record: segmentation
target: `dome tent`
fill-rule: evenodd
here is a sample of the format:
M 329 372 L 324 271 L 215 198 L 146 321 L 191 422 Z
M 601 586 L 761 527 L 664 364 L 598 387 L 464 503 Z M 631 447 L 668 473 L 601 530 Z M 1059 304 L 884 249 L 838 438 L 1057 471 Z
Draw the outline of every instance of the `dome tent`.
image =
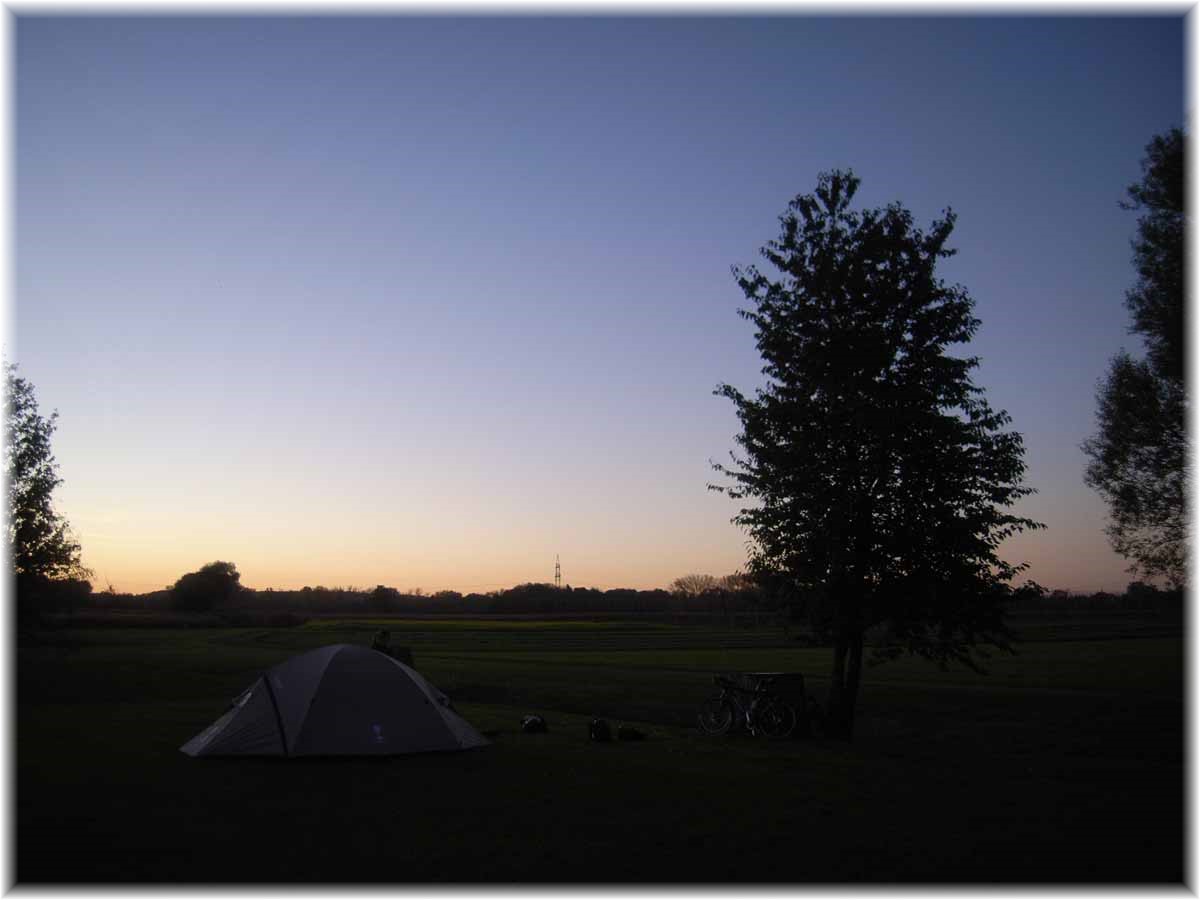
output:
M 179 749 L 190 756 L 225 755 L 380 755 L 466 749 L 490 743 L 450 707 L 449 699 L 415 670 L 378 651 L 351 644 L 335 644 L 297 655 L 268 670 L 237 698 L 225 714 Z

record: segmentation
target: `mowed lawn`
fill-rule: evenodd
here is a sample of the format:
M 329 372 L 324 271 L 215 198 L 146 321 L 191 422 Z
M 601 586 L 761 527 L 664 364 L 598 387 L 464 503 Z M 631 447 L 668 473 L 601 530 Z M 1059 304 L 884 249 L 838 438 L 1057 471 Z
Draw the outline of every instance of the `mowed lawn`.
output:
M 705 738 L 694 727 L 694 711 L 717 671 L 801 671 L 822 698 L 830 651 L 803 647 L 780 631 L 635 623 L 387 621 L 395 643 L 411 646 L 416 664 L 494 744 L 481 750 L 383 759 L 190 759 L 177 748 L 214 719 L 264 669 L 302 650 L 337 642 L 367 643 L 380 623 L 363 618 L 276 629 L 97 628 L 53 631 L 17 651 L 16 876 L 19 883 L 607 883 L 1180 883 L 1184 876 L 1184 648 L 1182 635 L 1135 636 L 1023 643 L 1017 656 L 996 656 L 986 676 L 905 659 L 866 671 L 856 741 Z M 589 743 L 586 724 L 592 716 L 633 723 L 649 736 L 642 742 Z M 546 716 L 549 733 L 522 735 L 519 718 L 530 711 Z

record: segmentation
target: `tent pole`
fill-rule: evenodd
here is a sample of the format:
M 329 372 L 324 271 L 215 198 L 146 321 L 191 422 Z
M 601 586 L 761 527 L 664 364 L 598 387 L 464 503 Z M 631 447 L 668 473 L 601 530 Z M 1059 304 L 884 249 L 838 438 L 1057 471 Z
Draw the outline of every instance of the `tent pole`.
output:
M 264 673 L 261 677 L 266 687 L 275 715 L 279 732 L 284 756 L 286 757 L 290 756 L 288 749 L 284 727 L 278 705 L 272 688 L 270 684 L 269 673 Z

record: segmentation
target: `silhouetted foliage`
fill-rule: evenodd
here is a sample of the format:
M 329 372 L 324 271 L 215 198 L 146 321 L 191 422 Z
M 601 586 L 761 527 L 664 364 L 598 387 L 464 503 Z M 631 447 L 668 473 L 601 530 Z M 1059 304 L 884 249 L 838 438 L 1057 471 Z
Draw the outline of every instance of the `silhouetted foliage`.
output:
M 698 596 L 708 591 L 717 589 L 719 585 L 718 579 L 711 575 L 694 573 L 679 577 L 671 583 L 670 588 L 672 592 L 686 596 Z
M 1130 571 L 1150 577 L 1163 576 L 1174 586 L 1185 585 L 1188 561 L 1186 392 L 1185 375 L 1185 255 L 1187 219 L 1185 209 L 1185 134 L 1178 128 L 1154 138 L 1146 148 L 1142 181 L 1129 187 L 1127 209 L 1144 210 L 1133 245 L 1138 282 L 1126 295 L 1126 305 L 1133 319 L 1131 333 L 1142 335 L 1147 351 L 1145 360 L 1136 360 L 1123 350 L 1115 356 L 1097 394 L 1098 434 L 1082 445 L 1090 460 L 1084 481 L 1102 495 L 1109 506 L 1111 522 L 1106 530 L 1113 548 L 1132 562 Z
M 1138 283 L 1126 293 L 1126 305 L 1133 318 L 1132 332 L 1144 336 L 1149 359 L 1157 375 L 1179 381 L 1185 377 L 1185 267 L 1186 227 L 1185 160 L 1186 138 L 1183 130 L 1176 128 L 1163 135 L 1154 137 L 1146 148 L 1147 157 L 1142 160 L 1143 179 L 1128 188 L 1129 202 L 1121 204 L 1125 209 L 1146 211 L 1138 220 L 1138 235 L 1133 241 L 1134 263 L 1138 273 Z
M 1160 610 L 1167 609 L 1181 609 L 1182 591 L 1178 589 L 1164 591 L 1149 583 L 1136 581 L 1128 584 L 1124 597 L 1127 608 L 1134 609 Z
M 1145 611 L 1170 614 L 1182 614 L 1184 610 L 1182 589 L 1176 588 L 1165 590 L 1148 583 L 1135 581 L 1130 583 L 1122 594 L 1105 591 L 1083 592 L 1060 589 L 1015 595 L 1011 605 L 1012 609 L 1024 612 L 1087 611 Z
M 369 594 L 368 606 L 371 611 L 380 612 L 392 611 L 399 609 L 401 596 L 397 589 L 379 585 Z
M 208 611 L 177 610 L 172 589 L 137 595 L 109 590 L 92 593 L 90 583 L 66 580 L 53 583 L 57 594 L 44 600 L 45 610 L 72 613 L 72 625 L 251 627 L 291 627 L 303 624 L 313 614 L 333 615 L 514 616 L 537 618 L 549 615 L 646 618 L 688 625 L 763 627 L 782 625 L 789 636 L 810 645 L 830 646 L 832 632 L 812 628 L 808 609 L 786 573 L 762 572 L 753 581 L 741 574 L 717 579 L 720 587 L 692 596 L 658 590 L 563 588 L 554 613 L 546 613 L 528 591 L 519 592 L 517 600 L 507 590 L 463 595 L 450 590 L 419 596 L 384 588 L 388 609 L 372 609 L 374 589 L 317 587 L 298 590 L 252 589 L 242 586 L 223 609 Z M 1097 592 L 1090 594 L 1062 590 L 1046 591 L 1030 583 L 1012 592 L 1007 604 L 1009 610 L 1030 613 L 1125 611 L 1150 613 L 1149 624 L 1183 615 L 1182 590 L 1164 590 L 1136 581 L 1123 593 Z M 890 638 L 886 628 L 877 626 L 866 633 L 866 644 L 886 653 Z M 794 624 L 809 625 L 794 631 Z
M 52 492 L 62 483 L 49 441 L 56 427 L 57 411 L 45 418 L 40 415 L 33 387 L 28 381 L 16 375 L 16 365 L 7 364 L 7 408 L 5 454 L 5 469 L 8 482 L 10 556 L 15 576 L 36 575 L 51 579 L 87 577 L 90 573 L 80 564 L 80 546 L 71 536 L 68 522 L 53 509 Z
M 852 732 L 866 629 L 884 624 L 890 639 L 880 656 L 911 652 L 942 663 L 957 661 L 976 668 L 973 652 L 980 644 L 1009 647 L 1002 609 L 1013 592 L 1008 583 L 1022 568 L 1001 560 L 995 550 L 1006 536 L 1042 525 L 1002 510 L 1032 490 L 1023 486 L 1023 444 L 1005 412 L 992 410 L 969 377 L 979 360 L 952 356 L 946 348 L 969 341 L 978 327 L 966 289 L 946 286 L 935 274 L 937 261 L 954 253 L 945 246 L 956 220 L 950 211 L 926 233 L 914 227 L 912 215 L 898 204 L 856 213 L 849 209 L 860 180 L 848 171 L 821 174 L 815 194 L 797 196 L 781 218 L 781 235 L 761 252 L 779 274 L 771 279 L 752 266 L 733 271 L 751 307 L 739 313 L 754 324 L 767 382 L 752 398 L 724 383 L 715 392 L 733 401 L 742 428 L 731 466 L 713 465 L 729 482 L 709 487 L 749 502 L 734 519 L 751 536 L 750 572 L 767 577 L 778 595 L 783 580 L 817 631 L 828 635 L 835 649 L 829 700 L 830 726 L 848 737 Z
M 62 483 L 51 447 L 51 438 L 56 427 L 57 411 L 47 418 L 40 415 L 32 383 L 16 375 L 16 365 L 6 364 L 6 391 L 5 471 L 8 487 L 8 528 L 9 556 L 15 576 L 19 619 L 24 623 L 31 614 L 42 608 L 64 608 L 83 602 L 91 589 L 87 581 L 92 573 L 81 564 L 81 547 L 72 535 L 68 521 L 53 508 L 52 493 Z
M 26 602 L 38 612 L 64 612 L 83 609 L 91 605 L 93 594 L 92 582 L 85 578 L 69 578 L 47 579 L 27 576 L 23 579 L 18 579 L 19 591 L 23 590 L 29 595 L 19 602 Z
M 218 561 L 203 566 L 200 570 L 185 575 L 178 579 L 171 589 L 172 601 L 175 609 L 197 612 L 232 606 L 241 590 L 240 575 L 233 563 Z

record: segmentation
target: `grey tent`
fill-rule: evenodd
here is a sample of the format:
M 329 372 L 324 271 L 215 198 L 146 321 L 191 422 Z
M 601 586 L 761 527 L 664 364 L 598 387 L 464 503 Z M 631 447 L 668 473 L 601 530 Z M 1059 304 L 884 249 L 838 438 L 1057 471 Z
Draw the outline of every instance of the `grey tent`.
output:
M 415 670 L 378 651 L 357 645 L 335 644 L 297 655 L 268 670 L 237 698 L 223 716 L 179 749 L 190 756 L 221 755 L 366 755 L 466 749 L 487 744 L 487 740 L 451 708 L 448 698 Z

